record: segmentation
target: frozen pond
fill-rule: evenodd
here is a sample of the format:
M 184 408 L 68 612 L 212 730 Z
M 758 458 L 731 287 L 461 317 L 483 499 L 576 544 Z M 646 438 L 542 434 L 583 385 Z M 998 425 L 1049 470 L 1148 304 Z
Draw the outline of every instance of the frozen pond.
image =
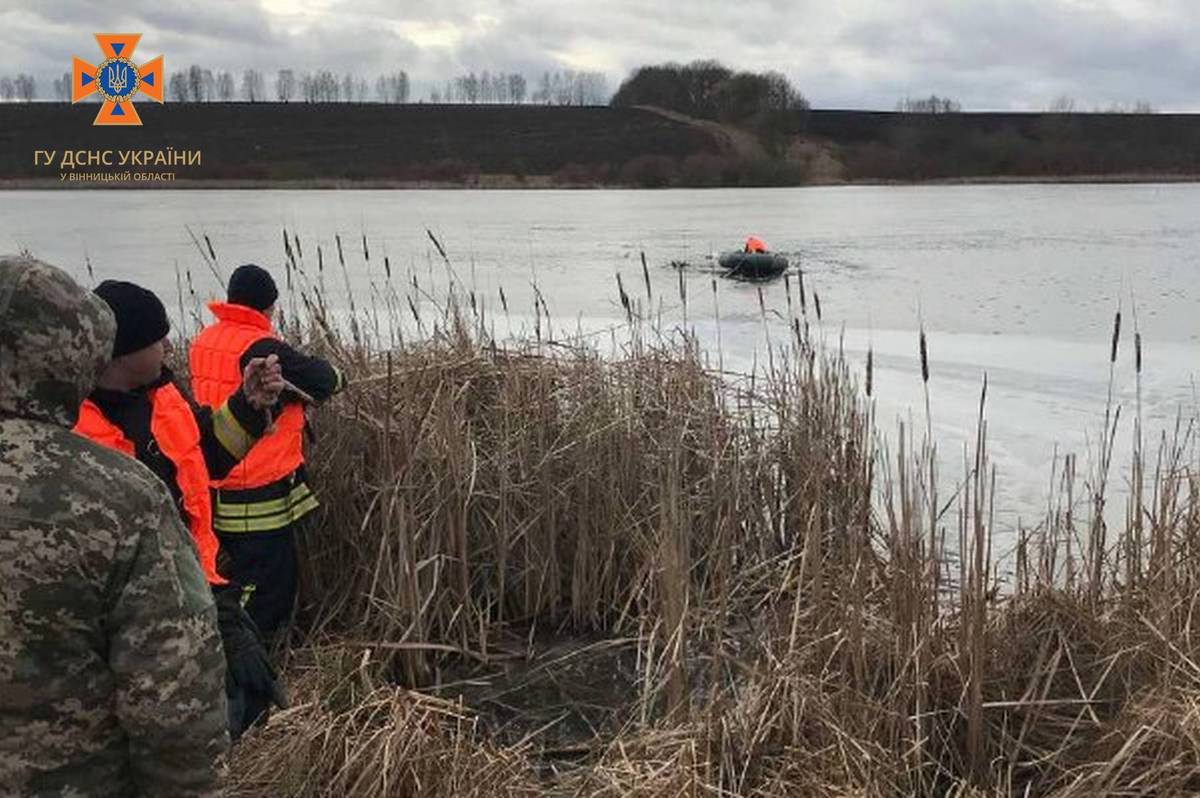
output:
M 342 234 L 354 296 L 367 298 L 384 280 L 384 255 L 398 283 L 416 276 L 423 286 L 435 286 L 446 274 L 425 232 L 428 227 L 444 243 L 459 280 L 474 288 L 493 316 L 501 318 L 499 291 L 504 290 L 515 326 L 531 325 L 534 283 L 541 289 L 559 335 L 579 327 L 596 330 L 625 321 L 614 276 L 619 273 L 630 295 L 645 297 L 639 252 L 646 252 L 656 310 L 672 325 L 684 320 L 675 261 L 686 261 L 687 321 L 716 353 L 719 307 L 721 355 L 726 368 L 746 370 L 763 351 L 766 329 L 779 342 L 789 312 L 782 280 L 761 287 L 770 323 L 764 327 L 757 286 L 720 280 L 715 305 L 708 257 L 754 233 L 803 267 L 812 323 L 814 292 L 820 295 L 823 335 L 834 344 L 843 333 L 848 355 L 860 365 L 873 345 L 880 424 L 886 429 L 910 411 L 919 422 L 924 416 L 916 333 L 921 319 L 929 335 L 932 411 L 936 435 L 948 463 L 960 462 L 962 442 L 972 436 L 982 376 L 989 374 L 989 435 L 1000 482 L 1000 524 L 1034 520 L 1044 508 L 1054 450 L 1080 452 L 1099 434 L 1107 392 L 1109 343 L 1113 314 L 1122 305 L 1126 330 L 1117 371 L 1117 397 L 1131 417 L 1135 393 L 1132 347 L 1134 311 L 1144 340 L 1142 407 L 1151 433 L 1196 410 L 1193 382 L 1200 322 L 1200 185 L 1014 185 L 675 191 L 282 191 L 0 192 L 0 251 L 26 249 L 87 279 L 84 264 L 89 259 L 97 279 L 117 276 L 143 282 L 175 307 L 177 269 L 190 272 L 201 295 L 217 290 L 185 228 L 210 237 L 223 269 L 251 260 L 272 269 L 283 284 L 282 228 L 299 234 L 310 273 L 320 244 L 325 260 L 325 284 L 334 302 L 344 300 L 346 282 L 336 263 L 334 234 Z M 363 262 L 362 235 L 370 242 L 371 262 Z

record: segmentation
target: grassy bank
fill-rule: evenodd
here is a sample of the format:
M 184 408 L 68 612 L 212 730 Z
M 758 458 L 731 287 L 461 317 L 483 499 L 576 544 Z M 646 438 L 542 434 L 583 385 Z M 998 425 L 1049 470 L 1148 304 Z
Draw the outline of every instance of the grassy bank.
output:
M 494 341 L 488 316 L 508 311 L 461 286 L 437 303 L 415 279 L 390 274 L 336 322 L 297 246 L 287 245 L 290 333 L 336 360 L 352 374 L 351 390 L 318 412 L 312 468 L 323 498 L 321 530 L 304 543 L 304 601 L 286 665 L 295 704 L 238 746 L 232 763 L 237 795 L 607 796 L 1178 795 L 1200 791 L 1200 675 L 1191 614 L 1200 577 L 1200 496 L 1192 427 L 1186 422 L 1152 454 L 1102 449 L 1086 462 L 1068 458 L 1053 478 L 1046 519 L 1021 533 L 1015 557 L 1002 565 L 991 547 L 995 471 L 989 465 L 984 386 L 978 431 L 950 495 L 939 494 L 933 444 L 911 427 L 883 442 L 872 419 L 872 377 L 815 345 L 816 311 L 800 282 L 787 285 L 790 330 L 755 375 L 715 374 L 691 337 L 655 328 L 642 311 L 657 302 L 648 285 L 619 287 L 628 323 L 599 341 L 552 339 L 544 315 L 525 341 Z M 1123 524 L 1105 509 L 1126 460 L 1136 478 Z M 1141 344 L 1117 329 L 1112 356 L 1141 358 Z M 1113 406 L 1104 422 L 1108 441 L 1122 414 Z

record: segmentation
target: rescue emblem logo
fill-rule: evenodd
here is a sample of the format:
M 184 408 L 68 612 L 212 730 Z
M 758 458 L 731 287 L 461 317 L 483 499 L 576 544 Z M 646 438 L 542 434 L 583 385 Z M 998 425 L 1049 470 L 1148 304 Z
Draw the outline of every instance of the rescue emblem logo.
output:
M 163 56 L 159 56 L 139 66 L 131 60 L 142 34 L 94 34 L 104 58 L 97 66 L 77 57 L 72 60 L 72 103 L 76 103 L 94 94 L 99 94 L 102 99 L 101 107 L 94 121 L 93 125 L 141 125 L 142 121 L 132 100 L 140 94 L 161 104 L 164 100 L 164 81 Z

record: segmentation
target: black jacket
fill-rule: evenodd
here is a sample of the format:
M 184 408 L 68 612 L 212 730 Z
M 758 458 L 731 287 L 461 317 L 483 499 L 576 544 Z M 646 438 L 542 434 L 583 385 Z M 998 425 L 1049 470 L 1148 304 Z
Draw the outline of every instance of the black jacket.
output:
M 220 479 L 226 476 L 241 459 L 237 454 L 229 451 L 222 445 L 213 428 L 213 409 L 198 404 L 187 389 L 178 383 L 170 369 L 164 367 L 162 375 L 155 382 L 131 392 L 96 388 L 89 397 L 107 419 L 121 430 L 124 436 L 134 445 L 136 459 L 146 465 L 167 485 L 176 501 L 177 506 L 181 506 L 181 493 L 176 481 L 176 465 L 162 453 L 152 435 L 150 426 L 152 409 L 148 391 L 173 382 L 190 406 L 200 431 L 200 444 L 211 478 Z M 227 401 L 228 408 L 238 422 L 252 438 L 262 437 L 266 427 L 266 416 L 250 405 L 240 387 Z
M 239 366 L 243 370 L 252 358 L 264 358 L 272 354 L 277 356 L 284 378 L 308 394 L 318 402 L 322 402 L 344 388 L 344 378 L 340 371 L 322 358 L 307 355 L 281 340 L 270 337 L 265 337 L 250 345 L 240 358 Z M 293 392 L 285 391 L 279 400 L 284 403 L 302 401 Z

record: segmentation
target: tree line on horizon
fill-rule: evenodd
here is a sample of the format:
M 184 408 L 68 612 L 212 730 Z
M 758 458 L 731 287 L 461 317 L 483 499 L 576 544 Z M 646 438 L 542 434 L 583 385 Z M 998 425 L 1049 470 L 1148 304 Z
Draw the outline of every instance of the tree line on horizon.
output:
M 414 98 L 413 83 L 405 70 L 378 75 L 373 84 L 361 75 L 350 73 L 339 74 L 329 70 L 303 71 L 281 69 L 272 77 L 257 69 L 245 69 L 238 75 L 231 71 L 191 65 L 187 69 L 171 72 L 167 78 L 166 97 L 173 102 L 374 102 L 396 104 L 415 102 L 454 104 L 534 104 L 568 106 L 603 105 L 610 99 L 606 77 L 601 72 L 569 70 L 545 71 L 533 84 L 522 73 L 487 70 L 466 72 L 435 86 L 419 98 Z M 0 75 L 0 101 L 32 101 L 39 98 L 36 81 L 32 75 L 20 74 L 15 79 Z M 51 98 L 60 101 L 71 101 L 71 73 L 65 73 L 51 81 Z
M 603 72 L 565 70 L 543 72 L 535 86 L 520 72 L 471 71 L 433 86 L 419 98 L 414 95 L 412 82 L 406 70 L 378 75 L 373 84 L 360 75 L 322 70 L 300 72 L 280 68 L 273 77 L 255 68 L 236 72 L 193 65 L 168 75 L 167 98 L 175 102 L 375 102 L 397 104 L 416 102 L 463 104 L 530 104 L 574 106 L 611 104 L 615 106 L 653 105 L 702 118 L 761 126 L 778 114 L 810 110 L 809 102 L 784 74 L 774 71 L 758 73 L 733 70 L 710 58 L 683 65 L 671 63 L 638 67 L 611 96 Z M 1088 108 L 1069 95 L 1058 95 L 1042 111 L 1054 114 L 1098 113 L 1151 114 L 1158 110 L 1145 99 Z M 914 114 L 962 113 L 961 102 L 932 93 L 929 97 L 903 97 L 895 104 L 895 112 Z M 30 102 L 40 99 L 38 80 L 31 74 L 0 75 L 0 102 Z M 51 81 L 50 100 L 71 101 L 71 74 L 66 72 Z

